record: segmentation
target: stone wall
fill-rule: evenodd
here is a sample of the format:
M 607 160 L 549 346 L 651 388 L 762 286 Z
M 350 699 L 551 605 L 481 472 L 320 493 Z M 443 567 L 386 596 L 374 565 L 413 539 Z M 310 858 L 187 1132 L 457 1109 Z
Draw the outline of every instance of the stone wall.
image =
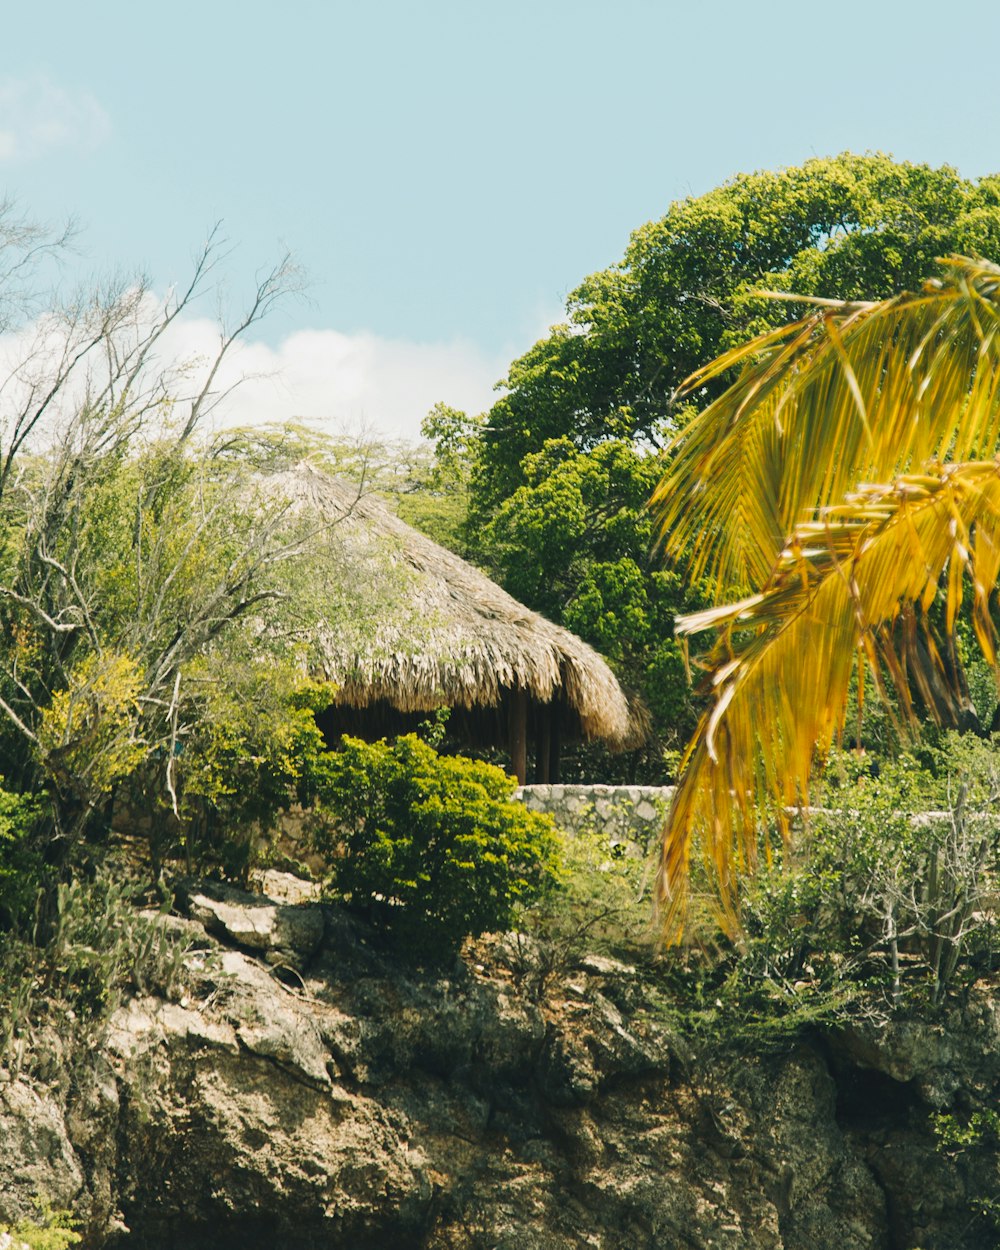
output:
M 596 831 L 608 837 L 612 845 L 625 844 L 633 854 L 644 854 L 652 838 L 660 832 L 674 787 L 593 785 L 534 784 L 521 787 L 515 795 L 529 810 L 551 814 L 560 828 L 572 833 Z

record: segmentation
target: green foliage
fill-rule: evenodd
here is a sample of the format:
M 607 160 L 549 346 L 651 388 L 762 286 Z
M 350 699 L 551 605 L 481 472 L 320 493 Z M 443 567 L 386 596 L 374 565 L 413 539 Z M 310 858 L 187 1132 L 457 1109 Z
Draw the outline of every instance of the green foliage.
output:
M 544 942 L 549 933 L 557 943 L 578 922 L 590 947 L 586 916 L 601 916 L 593 937 L 608 951 L 645 965 L 637 1009 L 666 1022 L 705 1055 L 724 1047 L 740 1052 L 782 1049 L 806 1030 L 827 1028 L 860 1018 L 877 1023 L 902 1010 L 932 1011 L 952 992 L 998 966 L 995 881 L 1000 870 L 1000 752 L 995 744 L 966 735 L 933 735 L 913 753 L 894 760 L 849 752 L 830 760 L 823 790 L 793 843 L 784 843 L 773 821 L 760 830 L 761 863 L 740 882 L 741 931 L 736 938 L 723 936 L 707 870 L 696 865 L 685 948 L 671 957 L 643 961 L 635 943 L 637 914 L 626 907 L 601 914 L 602 899 L 610 909 L 620 889 L 609 872 L 606 887 L 588 888 L 577 866 L 578 846 L 566 851 L 574 870 L 566 890 L 549 902 L 544 927 L 527 929 Z M 993 1127 L 981 1116 L 962 1129 L 980 1136 L 945 1141 L 954 1150 L 976 1142 Z
M 468 936 L 508 926 L 514 906 L 536 898 L 555 882 L 557 858 L 553 823 L 510 800 L 517 782 L 492 765 L 460 757 L 443 756 L 412 734 L 390 744 L 345 738 L 340 751 L 330 754 L 318 792 L 330 819 L 317 838 L 320 849 L 330 857 L 331 887 L 354 908 L 362 910 L 403 949 L 429 956 L 447 956 Z
M 37 892 L 41 884 L 45 867 L 41 851 L 43 839 L 38 835 L 45 803 L 38 798 L 9 792 L 0 785 L 0 928 L 25 926 L 33 912 Z
M 949 1153 L 958 1152 L 987 1143 L 996 1148 L 1000 1143 L 1000 1114 L 991 1108 L 975 1111 L 963 1122 L 953 1115 L 946 1113 L 937 1113 L 932 1116 L 932 1124 L 939 1149 Z
M 217 357 L 179 370 L 158 370 L 156 343 L 201 291 L 217 262 L 220 239 L 213 233 L 195 262 L 191 281 L 163 300 L 153 299 L 140 281 L 107 281 L 38 317 L 37 341 L 26 340 L 24 359 L 10 361 L 0 383 L 8 402 L 0 428 L 0 769 L 11 792 L 35 796 L 46 812 L 33 831 L 34 850 L 44 855 L 56 883 L 84 844 L 106 834 L 115 794 L 125 784 L 163 791 L 176 751 L 192 733 L 194 709 L 182 679 L 190 666 L 235 632 L 254 633 L 263 651 L 281 650 L 292 623 L 277 610 L 283 598 L 275 572 L 290 562 L 304 534 L 282 501 L 268 497 L 248 459 L 231 454 L 237 439 L 200 440 L 198 426 L 212 402 L 214 380 L 226 353 L 295 280 L 288 258 L 260 276 L 247 307 L 220 334 Z M 0 319 L 8 319 L 26 296 L 21 283 L 59 242 L 13 222 L 0 209 L 0 248 L 10 263 L 0 276 Z
M 27 936 L 11 931 L 0 935 L 0 1000 L 5 1004 L 0 1023 L 0 1060 L 16 1071 L 26 1060 L 36 1064 L 47 1063 L 47 1037 L 53 1032 L 66 1054 L 84 1057 L 101 1040 L 108 1021 L 127 992 L 172 997 L 183 977 L 183 960 L 189 948 L 187 942 L 168 927 L 165 920 L 140 913 L 125 886 L 103 872 L 92 881 L 76 880 L 58 885 L 50 908 L 39 908 L 34 934 Z
M 656 864 L 655 855 L 641 856 L 633 843 L 622 842 L 606 831 L 586 824 L 579 832 L 561 835 L 560 887 L 517 912 L 517 929 L 504 944 L 514 974 L 533 992 L 543 994 L 553 977 L 564 975 L 594 953 L 626 963 L 628 1011 L 669 1025 L 690 1057 L 729 1047 L 741 1053 L 782 1049 L 805 1030 L 841 1022 L 864 1002 L 884 1010 L 884 989 L 873 968 L 860 969 L 850 942 L 851 959 L 817 950 L 804 938 L 805 908 L 814 908 L 818 891 L 806 875 L 781 871 L 778 865 L 756 878 L 747 933 L 738 946 L 723 938 L 707 909 L 694 929 L 684 958 L 665 958 L 655 950 L 651 894 Z
M 128 424 L 113 426 L 117 441 L 67 465 L 57 456 L 31 461 L 31 489 L 0 499 L 0 520 L 7 522 L 8 547 L 0 550 L 0 621 L 7 626 L 0 655 L 0 760 L 14 789 L 42 793 L 49 806 L 49 841 L 69 857 L 81 839 L 100 836 L 114 801 L 153 817 L 154 866 L 180 846 L 190 863 L 214 861 L 236 876 L 246 875 L 253 832 L 266 832 L 306 780 L 309 760 L 324 748 L 312 712 L 330 701 L 330 687 L 307 681 L 303 637 L 323 610 L 328 625 L 343 608 L 315 568 L 336 569 L 330 541 L 266 493 L 231 436 L 222 451 L 165 437 L 148 444 Z M 314 568 L 307 570 L 306 548 L 315 554 Z M 57 485 L 67 474 L 71 480 L 60 497 Z M 52 515 L 53 497 L 61 498 L 58 517 Z
M 332 702 L 334 688 L 328 683 L 304 678 L 300 664 L 230 644 L 225 650 L 216 648 L 187 667 L 184 673 L 192 726 L 168 764 L 168 780 L 177 804 L 181 842 L 189 868 L 219 865 L 227 875 L 244 881 L 267 834 L 294 799 L 309 799 L 327 747 L 314 715 Z
M 1000 821 L 995 814 L 1000 765 L 995 749 L 977 740 L 950 735 L 926 754 L 934 770 L 922 769 L 912 756 L 873 763 L 870 757 L 846 754 L 832 761 L 822 802 L 790 849 L 772 834 L 766 861 L 745 885 L 741 901 L 744 931 L 738 954 L 739 977 L 790 990 L 798 983 L 800 991 L 834 993 L 850 984 L 880 987 L 893 1003 L 908 990 L 940 1001 L 953 983 L 964 956 L 992 953 L 996 927 L 989 882 L 1000 865 Z
M 11 1234 L 16 1247 L 19 1242 L 30 1250 L 66 1250 L 82 1241 L 82 1236 L 77 1230 L 81 1222 L 68 1211 L 53 1209 L 49 1203 L 40 1201 L 38 1205 L 38 1215 L 36 1219 L 28 1218 L 19 1221 L 13 1226 L 0 1227 L 0 1232 Z
M 567 625 L 609 655 L 625 683 L 643 694 L 653 712 L 656 729 L 668 746 L 679 745 L 692 731 L 695 717 L 678 650 L 660 651 L 677 614 L 701 608 L 700 588 L 656 579 L 650 560 L 651 532 L 644 505 L 665 465 L 662 447 L 690 415 L 673 398 L 682 380 L 731 345 L 801 312 L 801 305 L 759 298 L 762 289 L 844 298 L 877 298 L 917 284 L 931 272 L 936 257 L 950 253 L 1000 255 L 1000 200 L 995 177 L 970 183 L 951 169 L 892 162 L 886 155 L 843 155 L 773 172 L 742 174 L 707 194 L 673 203 L 663 218 L 635 230 L 622 261 L 588 278 L 569 296 L 566 321 L 510 365 L 504 393 L 468 443 L 471 468 L 467 542 L 475 558 L 526 604 Z M 718 393 L 725 379 L 716 379 L 698 397 L 699 404 Z
M 652 532 L 646 504 L 664 469 L 658 457 L 642 454 L 625 440 L 608 440 L 590 454 L 581 453 L 569 436 L 549 440 L 522 462 L 524 482 L 496 508 L 483 543 L 513 593 L 555 614 L 574 597 L 592 565 L 611 566 L 649 546 Z
M 645 961 L 652 948 L 651 887 L 655 871 L 653 856 L 640 854 L 637 844 L 617 840 L 606 830 L 585 819 L 575 832 L 558 831 L 560 868 L 557 886 L 517 909 L 514 953 L 520 955 L 515 969 L 540 992 L 549 977 L 565 970 L 586 954 L 596 953 L 621 959 Z M 522 936 L 530 942 L 520 947 Z
M 995 1234 L 1000 1228 L 1000 1200 L 997 1196 L 996 1175 L 996 1159 L 1000 1143 L 1000 1115 L 992 1107 L 984 1107 L 960 1118 L 950 1113 L 936 1113 L 931 1116 L 931 1124 L 939 1152 L 966 1165 L 965 1180 L 969 1206 L 988 1224 Z M 975 1161 L 984 1157 L 989 1161 L 986 1169 L 976 1168 Z M 983 1169 L 988 1181 L 983 1185 Z
M 471 445 L 481 428 L 483 420 L 481 416 L 472 416 L 439 402 L 430 410 L 421 423 L 421 436 L 432 444 L 435 466 L 434 481 L 441 485 L 463 481 L 467 476 Z
M 46 773 L 56 787 L 65 788 L 86 801 L 108 794 L 117 782 L 131 774 L 145 758 L 148 747 L 138 738 L 141 709 L 138 700 L 143 684 L 143 673 L 135 660 L 126 655 L 89 653 L 70 674 L 67 688 L 56 691 L 48 705 L 40 710 L 36 732 L 39 755 Z
M 882 297 L 915 286 L 930 273 L 937 257 L 951 253 L 1000 255 L 1000 206 L 994 177 L 971 183 L 952 169 L 893 162 L 887 155 L 845 155 L 811 160 L 800 167 L 740 175 L 707 194 L 673 203 L 663 218 L 636 229 L 621 262 L 586 279 L 567 299 L 568 320 L 510 366 L 506 393 L 491 409 L 480 445 L 476 502 L 501 503 L 524 479 L 524 459 L 552 439 L 569 437 L 584 451 L 608 439 L 656 439 L 665 420 L 673 421 L 672 394 L 685 378 L 720 352 L 793 315 L 797 307 L 760 299 L 764 288 L 845 299 Z
M 469 546 L 464 530 L 468 506 L 469 481 L 471 470 L 471 446 L 482 424 L 482 417 L 472 417 L 438 402 L 421 422 L 421 434 L 426 442 L 402 455 L 397 452 L 392 479 L 385 473 L 379 485 L 394 501 L 401 518 L 439 543 L 463 556 L 469 555 Z
M 607 657 L 628 689 L 644 691 L 664 741 L 675 746 L 694 726 L 694 712 L 686 670 L 677 645 L 672 639 L 674 615 L 697 601 L 675 573 L 654 569 L 647 558 L 653 532 L 646 503 L 663 471 L 662 457 L 645 453 L 624 439 L 609 440 L 589 451 L 580 451 L 569 436 L 547 441 L 541 450 L 526 457 L 522 467 L 526 480 L 503 501 L 480 531 L 480 548 L 507 589 L 518 598 L 580 635 Z M 654 761 L 651 779 L 663 781 Z

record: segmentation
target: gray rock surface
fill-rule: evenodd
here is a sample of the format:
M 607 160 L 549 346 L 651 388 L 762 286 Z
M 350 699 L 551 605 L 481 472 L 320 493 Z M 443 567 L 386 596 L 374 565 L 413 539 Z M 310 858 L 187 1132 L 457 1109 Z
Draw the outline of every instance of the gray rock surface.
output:
M 269 964 L 301 969 L 318 949 L 324 937 L 323 909 L 319 904 L 284 904 L 263 895 L 255 895 L 221 883 L 186 883 L 181 886 L 179 896 L 191 917 L 204 925 L 206 932 L 263 955 Z
M 84 1175 L 71 1141 L 64 1111 L 57 1097 L 42 1085 L 22 1079 L 14 1079 L 0 1086 L 0 1192 L 4 1214 L 10 1221 L 36 1214 L 35 1200 L 41 1194 L 45 1194 L 54 1206 L 69 1207 L 84 1188 Z
M 588 1246 L 614 1250 L 896 1250 L 968 1250 L 993 1244 L 969 1197 L 997 1191 L 996 1152 L 958 1161 L 937 1149 L 928 1118 L 935 1109 L 987 1104 L 1000 1080 L 1000 1016 L 986 995 L 934 1026 L 905 1021 L 758 1058 L 691 1060 L 687 1047 L 656 1014 L 637 1009 L 642 971 L 606 956 L 586 956 L 548 981 L 544 994 L 524 972 L 526 939 L 486 938 L 445 970 L 406 970 L 380 953 L 362 927 L 314 903 L 282 904 L 193 885 L 185 892 L 187 912 L 217 938 L 188 955 L 188 976 L 175 1001 L 139 994 L 117 1009 L 102 1047 L 73 1061 L 71 1081 L 0 1081 L 0 1223 L 30 1211 L 36 1193 L 89 1215 L 89 1245 L 188 1250 L 269 1247 L 419 1250 L 564 1250 Z

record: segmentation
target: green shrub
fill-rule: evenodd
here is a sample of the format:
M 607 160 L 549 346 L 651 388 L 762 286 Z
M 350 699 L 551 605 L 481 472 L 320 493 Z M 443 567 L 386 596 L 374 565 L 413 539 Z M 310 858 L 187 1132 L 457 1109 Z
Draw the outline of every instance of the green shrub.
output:
M 27 1246 L 29 1250 L 66 1250 L 82 1241 L 82 1235 L 76 1230 L 79 1224 L 69 1211 L 54 1210 L 46 1202 L 38 1202 L 38 1219 L 23 1219 L 12 1227 L 0 1225 L 0 1233 L 8 1233 L 12 1238 L 14 1246 Z
M 101 1041 L 109 1019 L 128 993 L 173 995 L 184 976 L 184 958 L 191 947 L 163 919 L 138 912 L 126 889 L 107 874 L 100 874 L 92 881 L 79 879 L 55 885 L 51 898 L 51 912 L 41 941 L 41 923 L 35 926 L 34 938 L 13 932 L 0 934 L 0 1028 L 0 1062 L 16 1073 L 23 1063 L 45 1064 L 44 1025 L 53 1025 L 60 1035 L 70 1059 L 83 1058 Z
M 21 927 L 31 917 L 44 866 L 36 832 L 40 818 L 41 804 L 34 798 L 9 792 L 0 785 L 0 928 Z
M 365 912 L 377 926 L 407 948 L 423 956 L 452 953 L 466 936 L 508 927 L 515 904 L 537 897 L 557 880 L 557 844 L 553 822 L 511 800 L 517 782 L 493 765 L 457 756 L 443 756 L 412 734 L 391 744 L 344 738 L 341 750 L 330 754 L 319 789 L 322 806 L 330 814 L 316 835 L 317 847 L 330 857 L 332 888 L 354 908 Z
M 994 815 L 1000 791 L 1000 761 L 994 746 L 949 734 L 933 749 L 924 752 L 931 767 L 922 769 L 911 755 L 881 762 L 875 776 L 866 757 L 847 754 L 832 761 L 821 803 L 789 850 L 772 830 L 770 859 L 745 886 L 742 909 L 744 933 L 739 953 L 740 976 L 782 986 L 832 987 L 846 981 L 884 984 L 895 1001 L 906 985 L 928 984 L 933 1001 L 940 1001 L 954 981 L 963 956 L 991 952 L 995 925 L 992 882 L 1000 862 L 1000 820 Z
M 825 1028 L 849 1018 L 883 1021 L 899 1008 L 936 1006 L 964 980 L 970 982 L 997 963 L 996 883 L 1000 874 L 1000 754 L 996 745 L 968 735 L 933 734 L 915 745 L 920 757 L 904 754 L 895 759 L 848 752 L 832 757 L 808 818 L 797 819 L 791 840 L 785 844 L 775 822 L 761 815 L 761 861 L 740 885 L 740 934 L 725 938 L 709 905 L 715 897 L 709 881 L 695 866 L 693 895 L 697 908 L 683 957 L 662 962 L 656 1010 L 708 1053 L 727 1045 L 743 1052 L 783 1048 L 806 1029 Z
M 647 961 L 653 950 L 654 937 L 652 891 L 656 869 L 655 854 L 640 856 L 629 853 L 629 848 L 593 822 L 584 822 L 582 827 L 571 833 L 559 830 L 561 867 L 559 887 L 518 910 L 516 925 L 538 947 L 529 951 L 530 957 L 522 971 L 531 973 L 541 981 L 570 967 L 585 954 L 608 955 L 630 961 Z
M 180 836 L 171 836 L 170 810 L 160 795 L 160 808 L 168 833 L 161 847 L 153 841 L 154 862 L 163 850 L 183 853 L 189 873 L 216 869 L 244 885 L 281 813 L 300 797 L 309 797 L 313 771 L 327 754 L 314 714 L 331 703 L 333 686 L 303 678 L 294 661 L 260 656 L 233 646 L 191 663 L 186 677 L 197 694 L 189 697 L 197 713 L 182 752 L 175 758 L 172 776 L 180 819 Z

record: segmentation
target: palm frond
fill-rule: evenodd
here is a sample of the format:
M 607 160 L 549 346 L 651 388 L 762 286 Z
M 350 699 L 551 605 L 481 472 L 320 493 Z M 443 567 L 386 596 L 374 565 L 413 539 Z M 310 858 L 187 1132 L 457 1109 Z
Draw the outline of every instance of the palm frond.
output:
M 865 487 L 794 530 L 761 594 L 678 621 L 678 633 L 715 628 L 720 634 L 710 658 L 712 700 L 687 751 L 664 836 L 657 891 L 666 935 L 671 941 L 679 935 L 686 907 L 692 854 L 698 846 L 717 886 L 720 907 L 731 928 L 736 926 L 738 877 L 756 863 L 759 820 L 765 808 L 782 824 L 787 810 L 806 804 L 813 767 L 843 730 L 851 672 L 858 658 L 878 683 L 886 670 L 898 690 L 904 715 L 911 709 L 907 651 L 917 639 L 933 657 L 939 652 L 926 613 L 944 578 L 946 627 L 952 629 L 966 583 L 972 584 L 976 633 L 985 658 L 996 665 L 996 634 L 987 604 L 1000 576 L 1000 457 L 990 460 L 941 465 L 882 485 Z
M 887 481 L 935 459 L 961 461 L 991 457 L 1000 445 L 1000 267 L 954 256 L 944 263 L 944 279 L 927 283 L 924 290 L 874 304 L 823 305 L 815 312 L 730 352 L 692 376 L 684 386 L 689 395 L 738 365 L 743 370 L 735 383 L 684 427 L 672 445 L 672 466 L 652 497 L 662 547 L 668 558 L 688 561 L 691 578 L 704 578 L 710 595 L 740 594 L 764 585 L 790 532 L 864 481 Z

